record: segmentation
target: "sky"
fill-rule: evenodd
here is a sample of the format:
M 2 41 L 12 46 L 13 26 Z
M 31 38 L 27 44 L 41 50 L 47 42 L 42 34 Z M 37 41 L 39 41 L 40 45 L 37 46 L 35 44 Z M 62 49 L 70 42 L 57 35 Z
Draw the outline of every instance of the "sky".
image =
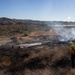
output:
M 75 21 L 75 0 L 0 0 L 0 17 L 5 17 L 19 19 L 29 19 L 34 20 L 49 21 Z

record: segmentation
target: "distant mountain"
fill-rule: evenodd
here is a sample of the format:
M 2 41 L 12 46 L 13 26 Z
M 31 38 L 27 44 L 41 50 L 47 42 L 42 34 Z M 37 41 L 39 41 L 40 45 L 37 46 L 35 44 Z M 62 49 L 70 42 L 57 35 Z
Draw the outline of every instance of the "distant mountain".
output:
M 3 17 L 1 18 L 0 19 L 0 25 L 56 25 L 54 24 L 63 25 L 75 25 L 75 22 L 71 22 L 63 21 L 42 21 L 30 20 L 17 19 L 12 19 L 4 17 Z
M 3 17 L 1 18 L 0 19 L 0 25 L 36 25 L 47 24 L 43 21 L 39 21 L 29 20 L 17 19 L 12 19 L 4 17 Z

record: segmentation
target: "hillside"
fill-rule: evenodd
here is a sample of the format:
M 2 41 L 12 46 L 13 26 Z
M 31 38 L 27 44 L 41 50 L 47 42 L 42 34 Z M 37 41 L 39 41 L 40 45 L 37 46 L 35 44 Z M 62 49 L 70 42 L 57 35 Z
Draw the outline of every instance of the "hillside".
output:
M 14 61 L 14 63 L 12 62 L 14 64 L 12 64 L 8 67 L 4 68 L 6 67 L 3 67 L 3 63 L 0 62 L 0 75 L 75 75 L 75 69 L 71 68 L 71 64 L 70 55 L 69 56 L 68 50 L 70 50 L 70 46 L 66 45 L 66 47 L 63 43 L 63 45 L 59 45 L 59 44 L 55 46 L 50 46 L 49 44 L 49 47 L 46 43 L 46 45 L 34 46 L 26 49 L 25 47 L 24 50 L 18 50 L 17 54 L 12 58 Z M 23 55 L 21 54 L 24 54 L 24 51 L 27 52 L 26 55 L 21 56 Z M 18 53 L 22 55 L 18 58 L 20 59 L 18 59 L 17 55 L 18 57 Z M 11 61 L 7 60 L 9 61 L 5 62 L 7 65 L 7 62 L 11 62 Z M 13 51 L 12 55 L 14 53 L 14 49 Z M 12 57 L 11 54 L 10 56 Z M 15 61 L 14 58 L 16 59 Z M 0 58 L 2 58 L 1 56 Z
M 38 21 L 26 20 L 14 19 L 4 18 L 0 18 L 0 36 L 13 36 L 13 35 L 17 36 L 15 35 L 20 36 L 28 36 L 28 32 L 29 33 L 33 31 L 43 30 L 47 30 L 50 28 L 43 22 Z
M 75 22 L 71 22 L 70 20 L 70 22 L 66 21 L 43 21 L 35 20 L 31 20 L 19 19 L 12 19 L 4 17 L 0 18 L 0 25 L 48 25 L 46 24 L 53 25 L 58 24 L 58 25 L 62 24 L 60 25 L 75 25 Z
M 0 43 L 1 47 L 0 52 L 0 75 L 75 75 L 75 69 L 73 68 L 71 68 L 71 61 L 70 57 L 69 50 L 71 50 L 69 43 L 69 41 L 59 41 L 59 39 L 58 39 L 60 34 L 56 32 L 53 30 L 52 29 L 50 25 L 60 25 L 59 27 L 63 25 L 64 26 L 70 26 L 70 27 L 75 25 L 75 22 L 71 22 L 55 21 L 40 21 L 26 20 L 14 19 L 4 18 L 0 18 Z M 28 47 L 24 46 L 26 47 L 22 46 L 28 44 L 33 44 L 33 42 L 37 43 L 39 42 L 43 43 L 41 45 L 37 45 Z M 11 46 L 12 44 L 12 48 Z
M 53 28 L 50 27 L 50 25 L 68 25 L 66 26 L 71 25 L 75 25 L 75 22 L 71 22 L 61 21 L 42 21 L 30 20 L 16 19 L 12 19 L 4 17 L 2 18 L 0 18 L 0 36 L 14 36 L 12 35 L 17 36 L 28 36 L 30 32 L 39 31 L 48 31 Z

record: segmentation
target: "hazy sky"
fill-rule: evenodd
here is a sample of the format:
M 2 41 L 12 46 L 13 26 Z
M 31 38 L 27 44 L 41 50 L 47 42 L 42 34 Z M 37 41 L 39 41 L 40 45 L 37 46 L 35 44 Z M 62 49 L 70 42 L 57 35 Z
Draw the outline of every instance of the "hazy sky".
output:
M 16 18 L 21 19 L 26 19 L 41 20 L 49 20 L 47 21 L 54 20 L 58 20 L 58 21 L 62 20 L 67 21 L 65 20 L 69 21 L 72 20 L 70 21 L 75 21 L 75 0 L 0 0 L 0 17 Z

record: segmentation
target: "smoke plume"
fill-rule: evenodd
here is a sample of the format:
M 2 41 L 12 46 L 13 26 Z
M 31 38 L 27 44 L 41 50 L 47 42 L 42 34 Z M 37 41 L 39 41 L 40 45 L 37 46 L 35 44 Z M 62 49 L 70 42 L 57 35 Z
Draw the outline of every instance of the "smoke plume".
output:
M 61 38 L 58 40 L 66 41 L 70 40 L 74 40 L 75 38 L 75 28 L 71 27 L 73 26 L 69 27 L 62 25 L 53 25 L 51 26 L 54 31 L 58 33 L 59 33 L 59 34 Z

